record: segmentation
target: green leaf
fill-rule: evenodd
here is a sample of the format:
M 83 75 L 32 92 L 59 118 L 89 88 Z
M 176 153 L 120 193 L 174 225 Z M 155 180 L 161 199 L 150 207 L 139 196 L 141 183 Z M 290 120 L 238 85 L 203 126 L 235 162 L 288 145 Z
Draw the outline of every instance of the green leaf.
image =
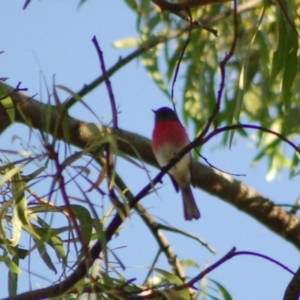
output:
M 0 221 L 1 219 L 0 226 L 0 243 L 10 254 L 10 246 L 16 246 L 20 240 L 21 230 L 14 232 L 15 228 L 13 223 L 13 231 L 12 236 L 11 238 L 7 238 L 6 235 L 6 231 L 5 226 L 3 220 L 5 220 L 8 209 L 10 209 L 13 204 L 13 199 L 10 200 L 5 202 L 1 205 L 0 214 Z
M 75 216 L 79 221 L 80 230 L 83 237 L 87 245 L 91 240 L 92 233 L 94 222 L 94 221 L 91 217 L 90 213 L 85 207 L 78 205 L 72 205 L 71 208 Z
M 17 257 L 13 257 L 11 263 L 12 267 L 9 268 L 8 279 L 8 283 L 9 297 L 12 298 L 16 296 L 17 295 L 18 279 L 18 275 L 20 272 L 19 268 L 18 267 L 19 263 L 19 259 Z
M 288 52 L 286 54 L 283 71 L 282 88 L 282 95 L 285 107 L 285 111 L 288 112 L 290 108 L 292 92 L 292 87 L 293 83 L 298 71 L 298 61 L 297 57 L 298 47 L 298 40 L 296 35 L 291 32 L 287 34 L 288 38 L 287 39 L 287 43 L 286 47 Z
M 159 49 L 161 47 L 156 47 L 156 49 L 152 49 L 147 52 L 143 55 L 142 62 L 143 64 L 146 68 L 150 76 L 160 89 L 167 97 L 167 98 L 171 98 L 169 93 L 158 66 L 158 57 L 160 52 Z
M 167 74 L 166 74 L 168 81 L 172 81 L 171 80 L 174 74 L 175 69 L 177 65 L 177 63 L 183 48 L 181 45 L 183 44 L 181 42 L 179 46 L 174 50 L 172 56 L 166 61 L 168 61 L 167 68 Z M 169 46 L 165 45 L 165 49 L 166 48 Z M 180 40 L 179 41 L 180 43 Z
M 51 271 L 52 270 L 56 275 L 57 271 L 55 267 L 49 254 L 48 253 L 46 248 L 45 245 L 42 244 L 41 246 L 41 244 L 37 246 L 38 251 L 42 259 Z
M 13 176 L 11 181 L 12 191 L 14 198 L 14 212 L 12 220 L 13 225 L 14 229 L 13 230 L 15 234 L 20 236 L 22 227 L 26 229 L 29 234 L 35 239 L 39 239 L 40 237 L 34 230 L 29 220 L 27 203 L 27 199 L 25 195 L 25 191 L 27 187 L 25 180 L 21 177 L 20 169 L 16 167 L 9 171 L 9 172 L 13 170 L 15 173 Z M 17 170 L 17 172 L 14 171 Z
M 197 269 L 201 268 L 200 267 L 197 262 L 191 259 L 185 259 L 181 261 L 181 264 L 184 268 L 189 267 L 193 267 Z
M 202 245 L 206 247 L 210 252 L 214 254 L 216 253 L 214 249 L 207 243 L 201 238 L 195 235 L 177 228 L 169 226 L 163 225 L 165 224 L 158 223 L 158 225 L 159 229 L 164 230 L 165 230 L 176 233 L 180 234 L 189 238 L 191 238 L 195 240 L 201 244 Z
M 299 163 L 300 159 L 300 157 L 298 153 L 299 152 L 295 152 L 294 157 L 293 155 L 292 164 L 291 162 L 292 167 L 290 169 L 290 175 L 289 173 L 290 179 L 298 174 L 299 174 L 299 170 L 297 173 L 297 167 Z M 299 149 L 299 144 L 298 147 Z
M 4 262 L 9 269 L 9 271 L 14 273 L 17 274 L 21 274 L 21 271 L 18 265 L 17 260 L 15 261 L 10 259 L 8 255 L 7 254 L 5 255 L 0 257 L 0 261 L 4 261 Z
M 11 122 L 13 123 L 15 120 L 15 108 L 13 102 L 11 98 L 8 94 L 6 90 L 0 84 L 0 101 L 3 107 L 6 111 L 9 117 Z
M 65 254 L 62 241 L 58 234 L 61 231 L 65 231 L 65 229 L 53 229 L 46 223 L 40 218 L 32 215 L 31 213 L 32 218 L 36 218 L 37 222 L 42 226 L 42 228 L 34 227 L 36 231 L 40 234 L 42 242 L 47 242 L 56 252 L 59 258 L 65 260 L 66 254 Z M 71 208 L 76 218 L 79 222 L 80 231 L 87 245 L 90 243 L 92 237 L 92 233 L 94 226 L 98 229 L 102 225 L 99 225 L 99 220 L 95 226 L 95 222 L 91 217 L 90 213 L 85 207 L 78 205 L 71 205 L 70 209 Z M 57 207 L 49 206 L 45 204 L 37 207 L 31 208 L 31 211 L 36 214 L 42 212 L 53 212 L 60 213 L 63 211 L 68 211 L 67 206 L 61 206 Z M 102 235 L 98 232 L 97 238 L 102 238 L 98 236 L 105 236 L 103 232 L 102 226 Z M 104 249 L 106 249 L 106 242 L 103 246 Z
M 258 161 L 267 155 L 270 155 L 274 153 L 274 149 L 280 144 L 280 140 L 279 139 L 275 139 L 270 142 L 255 156 L 253 160 L 253 164 L 257 163 Z
M 116 48 L 120 49 L 136 47 L 139 46 L 140 42 L 140 40 L 136 38 L 123 38 L 125 39 L 118 40 L 114 42 L 113 41 L 113 46 Z
M 228 291 L 227 291 L 225 287 L 218 282 L 214 280 L 210 279 L 208 280 L 212 282 L 217 286 L 217 287 L 219 291 L 219 292 L 223 297 L 224 300 L 232 300 L 232 298 Z
M 189 292 L 189 288 L 186 288 L 178 291 L 174 289 L 170 288 L 171 289 L 166 289 L 160 292 L 168 299 L 179 300 L 181 299 L 184 300 L 189 300 L 190 298 Z M 184 282 L 177 276 L 172 273 L 171 273 L 159 268 L 152 269 L 162 275 L 164 279 L 165 279 L 171 284 L 173 284 L 177 286 L 184 284 Z
M 86 0 L 80 0 L 78 7 L 79 7 L 86 3 L 88 1 Z
M 54 229 L 49 226 L 44 220 L 36 216 L 38 224 L 42 226 L 40 227 L 33 225 L 33 228 L 34 226 L 36 232 L 38 232 L 40 236 L 40 240 L 36 240 L 36 242 L 37 246 L 42 245 L 40 244 L 46 243 L 51 247 L 53 248 L 56 253 L 57 257 L 62 260 L 65 265 L 66 261 L 66 255 L 64 249 L 63 242 L 59 235 L 60 231 L 58 229 Z
M 256 53 L 257 55 L 257 51 L 253 52 L 251 50 L 256 37 L 257 33 L 265 12 L 265 7 L 264 5 L 261 11 L 261 16 L 257 25 L 250 43 L 241 69 L 238 87 L 237 99 L 233 116 L 233 120 L 232 123 L 238 123 L 241 112 L 244 99 L 244 96 L 248 82 L 247 82 L 249 71 L 248 73 L 249 61 L 252 53 Z M 235 130 L 231 130 L 230 137 L 229 148 L 231 148 L 232 143 Z M 251 71 L 256 75 L 258 64 L 253 63 L 253 58 L 250 65 L 251 67 L 256 66 L 256 69 Z
M 21 237 L 22 227 L 29 224 L 27 213 L 27 201 L 24 192 L 26 186 L 20 174 L 20 168 L 16 167 L 9 163 L 7 166 L 9 166 L 8 169 L 0 180 L 0 185 L 2 185 L 9 180 L 11 182 L 11 186 L 13 197 L 12 201 L 5 203 L 13 206 L 12 227 L 12 238 L 4 240 L 11 246 L 15 247 L 14 246 L 18 245 Z M 7 205 L 3 205 L 1 212 L 1 215 L 5 213 L 7 209 Z M 3 237 L 5 236 L 5 231 L 2 225 L 1 230 Z
M 125 2 L 133 11 L 138 12 L 139 7 L 138 6 L 136 2 L 136 0 L 125 0 Z
M 279 34 L 278 39 L 278 46 L 276 51 L 274 52 L 272 64 L 271 81 L 273 83 L 281 70 L 282 72 L 281 87 L 281 91 L 285 109 L 286 113 L 289 111 L 291 102 L 290 102 L 292 93 L 291 89 L 298 70 L 298 61 L 297 57 L 298 45 L 298 38 L 295 32 L 281 10 L 278 5 L 280 12 L 278 15 L 278 19 L 277 21 Z M 290 1 L 282 0 L 282 3 L 285 7 L 289 19 L 293 24 L 293 14 L 291 13 L 292 9 Z
M 0 101 L 2 105 L 6 111 L 8 115 L 11 122 L 12 124 L 15 120 L 15 108 L 12 100 L 9 96 L 5 96 L 7 97 L 1 99 Z M 1 85 L 0 88 L 1 90 Z
M 289 167 L 291 164 L 290 160 L 287 159 L 282 152 L 281 148 L 279 152 L 278 150 L 268 157 L 269 159 L 269 171 L 266 177 L 267 182 L 268 181 L 272 181 L 278 173 L 280 169 L 284 166 Z

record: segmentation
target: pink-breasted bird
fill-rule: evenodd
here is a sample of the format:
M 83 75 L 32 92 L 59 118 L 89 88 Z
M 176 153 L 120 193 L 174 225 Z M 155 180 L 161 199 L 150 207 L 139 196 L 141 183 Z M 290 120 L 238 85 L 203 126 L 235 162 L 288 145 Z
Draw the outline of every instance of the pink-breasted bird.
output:
M 162 167 L 168 164 L 172 158 L 174 158 L 189 142 L 187 134 L 184 127 L 180 122 L 175 112 L 171 109 L 167 107 L 163 107 L 153 111 L 155 114 L 155 124 L 152 136 L 152 150 L 160 166 Z M 187 153 L 181 158 L 179 162 L 168 171 L 174 184 L 176 191 L 181 190 L 184 208 L 184 215 L 186 220 L 198 219 L 200 218 L 200 214 L 193 196 L 191 188 L 191 154 Z

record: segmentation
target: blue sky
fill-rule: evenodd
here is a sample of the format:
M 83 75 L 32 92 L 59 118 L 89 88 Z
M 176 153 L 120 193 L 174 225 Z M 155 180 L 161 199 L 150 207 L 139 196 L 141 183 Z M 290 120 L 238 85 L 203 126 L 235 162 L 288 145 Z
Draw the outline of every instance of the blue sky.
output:
M 8 77 L 8 84 L 15 85 L 21 80 L 23 87 L 27 87 L 30 95 L 37 94 L 36 98 L 47 103 L 47 96 L 41 74 L 41 69 L 50 88 L 55 75 L 55 82 L 77 91 L 101 74 L 98 57 L 91 40 L 95 35 L 103 51 L 107 69 L 134 49 L 119 50 L 112 46 L 114 41 L 127 37 L 137 37 L 135 30 L 135 17 L 122 1 L 100 1 L 90 0 L 78 9 L 76 1 L 34 1 L 23 11 L 24 0 L 20 1 L 2 0 L 0 4 L 0 16 L 2 21 L 0 51 L 6 51 L 0 57 L 1 77 Z M 184 222 L 180 195 L 176 194 L 169 179 L 165 176 L 163 187 L 143 200 L 142 204 L 157 218 L 201 237 L 217 250 L 217 254 L 213 255 L 197 243 L 182 236 L 166 233 L 175 251 L 180 259 L 193 258 L 202 268 L 213 263 L 235 246 L 238 250 L 253 251 L 270 256 L 293 270 L 298 268 L 299 254 L 297 249 L 247 215 L 217 198 L 198 190 L 193 190 L 202 215 L 200 221 Z M 119 116 L 119 127 L 150 138 L 153 125 L 153 114 L 150 110 L 169 105 L 169 101 L 149 78 L 139 59 L 132 62 L 112 77 L 111 81 L 117 104 L 121 112 Z M 250 142 L 237 137 L 233 149 L 218 147 L 219 139 L 213 140 L 204 147 L 202 153 L 211 163 L 219 168 L 234 173 L 247 174 L 236 179 L 243 181 L 276 203 L 294 203 L 299 193 L 297 179 L 289 180 L 287 171 L 283 171 L 271 182 L 266 182 L 267 162 L 263 161 L 254 166 L 250 165 L 257 151 Z M 259 258 L 247 256 L 242 256 L 229 261 L 210 274 L 211 278 L 223 284 L 235 299 L 251 300 L 256 299 L 281 299 L 291 275 L 277 266 Z M 137 216 L 133 215 L 126 224 L 119 238 L 112 241 L 111 248 L 123 247 L 116 252 L 127 266 L 127 276 L 142 280 L 157 251 L 157 247 L 150 233 Z M 111 120 L 109 100 L 105 87 L 101 86 L 84 99 L 104 124 Z M 119 159 L 116 167 L 134 193 L 138 192 L 148 181 L 147 175 L 130 164 Z M 32 261 L 32 271 L 47 278 L 48 282 L 39 277 L 32 276 L 32 289 L 47 285 L 57 278 L 43 266 Z M 28 129 L 19 125 L 14 125 L 1 136 L 1 149 L 16 146 L 11 137 L 15 135 L 28 135 Z M 70 111 L 72 116 L 90 122 L 98 121 L 87 111 L 78 105 Z M 25 291 L 30 288 L 25 265 L 21 278 L 20 291 Z M 4 279 L 7 275 L 6 268 L 0 265 L 0 277 Z M 159 267 L 169 269 L 165 259 L 161 257 Z M 4 287 L 0 292 L 1 298 L 8 294 Z M 149 167 L 152 177 L 159 171 Z M 189 275 L 195 274 L 199 271 L 191 269 Z M 176 88 L 179 95 L 181 88 Z

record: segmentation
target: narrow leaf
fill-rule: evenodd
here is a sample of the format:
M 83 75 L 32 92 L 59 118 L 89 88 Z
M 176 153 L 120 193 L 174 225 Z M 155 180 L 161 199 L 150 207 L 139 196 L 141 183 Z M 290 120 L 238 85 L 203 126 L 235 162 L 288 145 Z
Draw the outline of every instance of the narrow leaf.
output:
M 5 97 L 0 100 L 0 101 L 2 105 L 6 111 L 8 115 L 11 122 L 12 124 L 15 120 L 15 108 L 12 99 L 8 96 Z M 1 89 L 1 85 L 0 87 Z
M 17 295 L 18 279 L 18 275 L 20 272 L 19 268 L 18 267 L 19 263 L 19 259 L 17 257 L 13 257 L 12 261 L 11 262 L 11 268 L 9 268 L 8 281 L 9 296 L 12 298 L 16 296 Z
M 57 271 L 51 259 L 50 255 L 49 255 L 45 246 L 46 245 L 39 245 L 37 248 L 40 255 L 43 260 L 49 269 L 52 270 L 56 275 Z
M 218 282 L 214 280 L 210 279 L 208 280 L 212 282 L 217 286 L 217 287 L 220 293 L 223 297 L 224 300 L 232 300 L 232 298 L 228 291 L 227 291 L 225 287 Z

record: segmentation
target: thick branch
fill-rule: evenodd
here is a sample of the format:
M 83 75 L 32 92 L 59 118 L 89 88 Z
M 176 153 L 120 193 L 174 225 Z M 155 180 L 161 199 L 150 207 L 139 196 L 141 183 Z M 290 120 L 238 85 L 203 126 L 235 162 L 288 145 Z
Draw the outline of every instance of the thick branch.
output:
M 297 271 L 288 285 L 286 290 L 284 296 L 283 300 L 298 300 L 300 296 L 300 266 Z
M 137 158 L 138 156 L 146 163 L 157 167 L 157 163 L 151 150 L 149 139 L 133 133 L 124 130 L 105 127 L 90 123 L 86 123 L 74 118 L 67 116 L 69 131 L 68 141 L 64 136 L 62 126 L 57 129 L 56 123 L 58 119 L 58 112 L 55 106 L 46 105 L 28 97 L 22 93 L 18 92 L 13 92 L 12 88 L 1 83 L 10 95 L 16 108 L 16 121 L 26 125 L 31 124 L 32 127 L 51 134 L 55 137 L 83 149 L 99 136 L 112 135 L 118 140 L 118 146 L 119 150 L 127 155 Z M 293 244 L 300 250 L 300 227 L 299 220 L 295 215 L 290 214 L 280 207 L 275 206 L 274 203 L 240 181 L 234 180 L 231 176 L 227 175 L 194 161 L 193 166 L 195 181 L 196 186 L 209 193 L 220 198 L 246 213 L 250 215 L 271 230 Z M 0 118 L 4 124 L 7 124 L 8 117 L 5 111 L 0 108 Z M 50 124 L 46 127 L 45 122 L 47 113 L 51 113 Z M 22 117 L 26 115 L 26 120 Z
M 175 3 L 169 2 L 165 0 L 152 0 L 152 2 L 159 6 L 162 10 L 166 10 L 173 13 L 176 12 L 184 11 L 188 9 L 195 8 L 200 6 L 204 6 L 210 4 L 215 4 L 227 2 L 232 0 L 190 0 L 179 3 Z

